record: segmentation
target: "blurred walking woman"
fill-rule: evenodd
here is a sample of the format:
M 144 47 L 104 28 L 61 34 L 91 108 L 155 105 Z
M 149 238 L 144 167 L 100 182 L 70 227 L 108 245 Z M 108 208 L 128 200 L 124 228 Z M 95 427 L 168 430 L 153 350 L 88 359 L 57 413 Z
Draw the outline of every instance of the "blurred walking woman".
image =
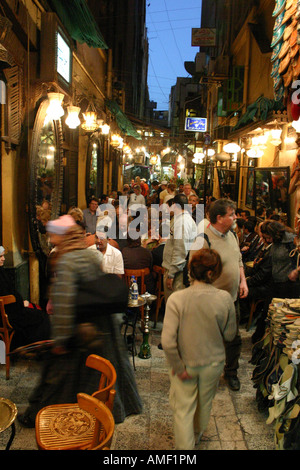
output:
M 222 268 L 220 256 L 215 250 L 201 249 L 194 254 L 189 264 L 189 273 L 192 285 L 186 289 L 175 292 L 170 296 L 167 302 L 162 334 L 162 345 L 171 369 L 170 378 L 170 404 L 173 410 L 175 442 L 177 450 L 190 450 L 199 443 L 200 439 L 208 424 L 213 400 L 224 367 L 225 355 L 224 341 L 231 341 L 236 335 L 236 318 L 234 305 L 229 292 L 215 288 L 212 284 L 221 274 Z

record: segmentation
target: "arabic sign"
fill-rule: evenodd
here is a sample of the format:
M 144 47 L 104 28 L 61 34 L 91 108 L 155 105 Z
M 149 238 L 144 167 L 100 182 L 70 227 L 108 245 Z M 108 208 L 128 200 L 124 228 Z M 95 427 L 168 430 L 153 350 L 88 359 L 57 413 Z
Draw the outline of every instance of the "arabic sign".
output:
M 192 28 L 192 46 L 203 47 L 207 47 L 216 46 L 216 29 L 210 28 Z
M 194 117 L 187 117 L 185 120 L 185 131 L 202 132 L 206 132 L 207 126 L 207 120 L 206 118 Z

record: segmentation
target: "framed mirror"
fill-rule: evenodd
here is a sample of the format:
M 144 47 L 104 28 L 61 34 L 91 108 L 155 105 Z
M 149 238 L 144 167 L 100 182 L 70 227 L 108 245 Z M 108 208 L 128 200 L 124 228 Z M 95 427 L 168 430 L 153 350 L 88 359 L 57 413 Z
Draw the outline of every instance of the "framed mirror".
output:
M 236 173 L 237 173 L 235 169 L 217 168 L 218 177 L 220 190 L 220 197 L 223 198 L 227 197 L 228 198 L 234 201 L 236 200 Z
M 29 198 L 29 220 L 31 240 L 33 249 L 37 255 L 40 254 L 48 255 L 51 248 L 48 243 L 45 227 L 48 220 L 58 218 L 60 214 L 60 210 L 62 194 L 63 168 L 62 162 L 63 158 L 62 144 L 63 140 L 62 129 L 60 120 L 55 121 L 49 120 L 46 113 L 49 103 L 46 98 L 39 106 L 34 124 L 30 153 Z
M 102 137 L 95 136 L 92 135 L 89 140 L 88 150 L 87 150 L 86 173 L 86 194 L 87 206 L 91 196 L 95 196 L 99 198 L 103 191 L 103 182 L 104 160 L 104 142 Z
M 267 208 L 271 208 L 271 175 L 269 169 L 263 169 L 255 168 L 255 202 L 256 208 L 263 206 Z
M 256 211 L 259 207 L 263 206 L 267 209 L 271 209 L 283 215 L 283 216 L 289 224 L 290 215 L 289 198 L 288 190 L 290 179 L 290 167 L 257 167 L 248 169 L 247 187 L 246 196 L 246 206 Z

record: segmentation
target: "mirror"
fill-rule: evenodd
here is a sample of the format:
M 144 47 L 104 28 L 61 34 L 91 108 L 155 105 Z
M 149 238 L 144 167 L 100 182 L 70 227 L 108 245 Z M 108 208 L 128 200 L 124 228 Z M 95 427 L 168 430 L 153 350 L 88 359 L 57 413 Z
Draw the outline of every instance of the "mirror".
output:
M 60 120 L 56 121 L 49 120 L 46 115 L 48 104 L 48 100 L 44 100 L 39 107 L 36 117 L 33 130 L 30 157 L 30 174 L 29 181 L 30 203 L 29 207 L 30 221 L 30 232 L 33 249 L 37 254 L 43 254 L 47 256 L 51 248 L 47 239 L 45 227 L 49 220 L 59 217 L 62 193 L 62 180 L 63 176 L 62 155 L 62 130 Z
M 265 170 L 255 169 L 255 192 L 256 196 L 255 198 L 256 208 L 263 206 L 267 208 L 271 208 L 271 176 L 269 170 Z
M 260 206 L 264 206 L 267 209 L 272 209 L 277 212 L 285 215 L 288 224 L 289 222 L 290 213 L 289 202 L 289 196 L 288 191 L 290 176 L 290 167 L 272 167 L 262 168 L 258 167 L 256 168 L 249 168 L 248 171 L 246 199 L 246 206 L 256 211 Z
M 87 205 L 91 196 L 100 197 L 103 191 L 103 168 L 104 150 L 103 139 L 95 136 L 90 136 L 87 154 L 86 179 L 86 195 Z
M 212 162 L 201 164 L 196 164 L 194 174 L 194 185 L 193 185 L 197 192 L 201 203 L 204 203 L 207 196 L 212 196 L 213 192 L 214 172 L 214 163 Z
M 249 168 L 248 171 L 247 180 L 246 199 L 245 203 L 247 207 L 252 209 L 254 205 L 254 176 L 255 178 L 254 170 L 253 168 Z
M 233 170 L 221 168 L 217 168 L 218 178 L 219 179 L 220 195 L 221 198 L 228 198 L 234 201 L 236 200 L 236 170 Z

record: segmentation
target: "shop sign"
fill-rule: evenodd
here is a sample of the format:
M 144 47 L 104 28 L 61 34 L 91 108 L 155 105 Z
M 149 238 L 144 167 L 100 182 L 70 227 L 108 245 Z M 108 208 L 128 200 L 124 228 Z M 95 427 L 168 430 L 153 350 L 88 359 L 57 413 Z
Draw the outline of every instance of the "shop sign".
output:
M 216 29 L 214 28 L 192 28 L 192 46 L 203 47 L 211 47 L 216 46 Z
M 207 120 L 206 118 L 196 117 L 188 117 L 186 118 L 185 119 L 185 131 L 202 132 L 206 132 L 207 128 Z

